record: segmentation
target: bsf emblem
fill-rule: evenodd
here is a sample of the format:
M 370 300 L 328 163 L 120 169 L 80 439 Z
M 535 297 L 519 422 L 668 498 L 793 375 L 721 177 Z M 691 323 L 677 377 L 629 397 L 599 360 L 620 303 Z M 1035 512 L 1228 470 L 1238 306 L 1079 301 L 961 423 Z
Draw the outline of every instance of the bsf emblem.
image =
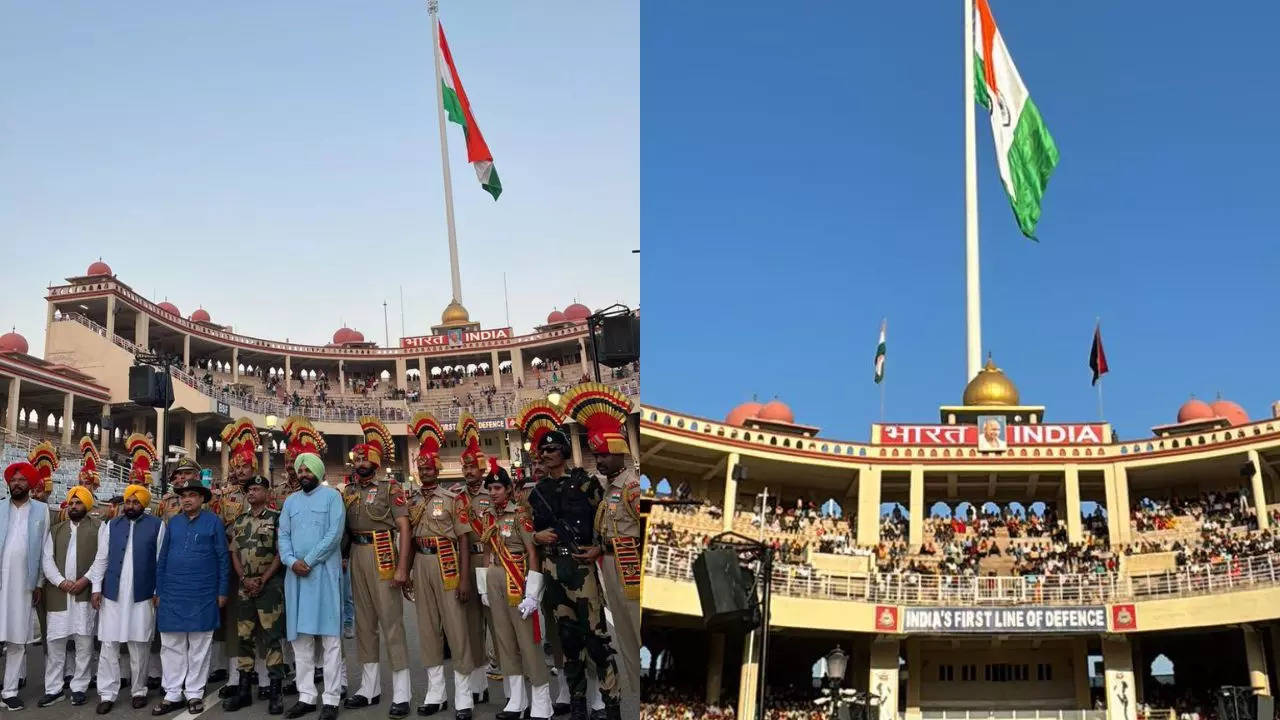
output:
M 897 607 L 877 605 L 875 609 L 875 626 L 877 630 L 895 632 L 898 626 L 898 616 Z

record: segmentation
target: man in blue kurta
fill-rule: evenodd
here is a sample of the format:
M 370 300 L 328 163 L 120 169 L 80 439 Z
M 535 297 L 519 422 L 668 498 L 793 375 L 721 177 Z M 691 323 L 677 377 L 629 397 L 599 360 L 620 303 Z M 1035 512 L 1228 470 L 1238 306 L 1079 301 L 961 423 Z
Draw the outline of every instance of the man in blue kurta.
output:
M 181 513 L 171 518 L 158 556 L 156 583 L 157 607 L 156 625 L 161 637 L 161 658 L 165 696 L 161 704 L 152 709 L 152 715 L 162 715 L 183 707 L 184 689 L 187 708 L 193 715 L 203 711 L 203 690 L 208 677 L 212 634 L 219 626 L 219 609 L 226 603 L 230 568 L 228 542 L 223 521 L 201 506 L 212 498 L 210 490 L 199 484 L 189 484 L 178 489 Z
M 316 710 L 317 694 L 314 679 L 315 646 L 318 639 L 323 649 L 324 690 L 320 720 L 333 720 L 337 717 L 342 664 L 340 636 L 341 628 L 341 564 L 340 541 L 345 528 L 345 509 L 341 495 L 334 489 L 319 484 L 325 473 L 323 460 L 315 453 L 301 453 L 294 462 L 301 489 L 286 498 L 278 523 L 278 545 L 282 563 L 285 568 L 285 602 L 286 634 L 294 649 L 299 701 L 287 711 L 286 718 L 297 718 Z

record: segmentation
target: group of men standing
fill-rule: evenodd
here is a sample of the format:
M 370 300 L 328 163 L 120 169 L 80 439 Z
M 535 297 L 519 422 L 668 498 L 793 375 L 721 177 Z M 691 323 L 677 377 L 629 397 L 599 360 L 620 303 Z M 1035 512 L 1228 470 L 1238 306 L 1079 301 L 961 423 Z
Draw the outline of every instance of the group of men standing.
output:
M 18 693 L 25 670 L 25 648 L 43 635 L 46 647 L 44 707 L 63 700 L 85 704 L 95 640 L 99 642 L 97 713 L 111 713 L 121 688 L 121 649 L 129 654 L 132 707 L 145 708 L 157 636 L 163 700 L 150 710 L 156 717 L 182 709 L 201 713 L 216 632 L 221 628 L 233 676 L 220 693 L 226 711 L 251 705 L 255 692 L 269 701 L 268 712 L 295 719 L 318 710 L 322 720 L 336 719 L 340 705 L 353 709 L 381 703 L 381 644 L 386 644 L 391 690 L 388 716 L 407 718 L 411 696 L 403 601 L 414 603 L 427 688 L 416 714 L 429 717 L 449 708 L 444 659 L 451 658 L 455 718 L 469 720 L 476 702 L 487 702 L 489 673 L 500 673 L 507 701 L 497 718 L 549 718 L 567 711 L 573 720 L 621 718 L 620 699 L 639 692 L 640 492 L 624 429 L 631 402 L 614 388 L 589 382 L 567 391 L 558 405 L 543 399 L 526 405 L 517 419 L 533 458 L 515 477 L 482 450 L 477 420 L 464 412 L 457 423 L 464 483 L 448 487 L 440 481 L 445 430 L 428 412 L 417 413 L 408 428 L 417 441 L 418 488 L 409 491 L 382 469 L 395 460 L 394 438 L 378 418 L 360 418 L 364 441 L 352 449 L 350 471 L 339 491 L 325 485 L 324 439 L 304 417 L 287 419 L 286 480 L 279 487 L 257 473 L 257 429 L 243 417 L 223 430 L 231 480 L 216 495 L 199 479 L 199 467 L 185 457 L 170 475 L 173 491 L 151 509 L 150 472 L 158 457 L 148 438 L 135 434 L 125 442 L 134 464 L 117 512 L 104 512 L 95 497 L 97 453 L 85 437 L 80 481 L 55 510 L 33 497 L 32 486 L 46 489 L 58 459 L 51 445 L 5 471 L 10 496 L 0 503 L 0 640 L 6 643 L 6 666 L 0 700 L 7 709 L 23 709 Z M 345 571 L 354 604 L 356 659 L 350 696 L 341 642 Z M 562 426 L 571 420 L 584 426 L 598 476 L 570 467 L 572 440 Z M 553 647 L 560 683 L 554 702 L 543 639 Z M 296 685 L 298 700 L 285 712 L 282 697 Z M 289 654 L 296 670 L 288 688 Z

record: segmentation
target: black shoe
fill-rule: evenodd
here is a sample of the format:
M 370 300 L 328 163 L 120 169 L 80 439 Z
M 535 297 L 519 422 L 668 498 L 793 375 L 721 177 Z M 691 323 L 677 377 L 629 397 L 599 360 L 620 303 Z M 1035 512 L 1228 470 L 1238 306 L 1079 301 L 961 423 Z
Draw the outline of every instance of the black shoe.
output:
M 418 715 L 426 717 L 447 709 L 448 705 L 447 701 L 439 703 L 424 704 L 417 707 L 416 711 Z
M 604 713 L 605 720 L 621 720 L 621 705 L 616 703 L 611 705 L 606 705 Z
M 189 714 L 194 715 L 198 715 L 204 712 L 203 700 L 200 698 L 196 698 L 192 699 L 189 699 L 186 704 L 186 708 Z
M 61 701 L 65 698 L 63 691 L 59 690 L 58 692 L 50 694 L 45 694 L 37 703 L 38 707 L 48 707 Z
M 104 701 L 99 702 L 94 712 L 99 715 L 104 715 L 108 713 L 112 710 L 115 701 Z
M 472 720 L 472 709 L 464 709 L 456 711 L 455 716 L 455 720 Z
M 289 708 L 285 715 L 286 718 L 292 720 L 313 712 L 317 709 L 316 705 L 299 701 Z
M 83 706 L 87 701 L 86 694 L 82 692 L 72 692 L 70 696 L 70 704 L 74 706 Z
M 409 713 L 409 703 L 407 702 L 391 703 L 388 714 L 388 718 L 398 719 L 407 717 Z
M 495 720 L 520 720 L 522 713 L 517 711 L 507 711 L 503 710 L 495 714 Z
M 270 691 L 268 687 L 259 685 L 256 692 L 256 696 L 258 700 L 268 700 L 270 696 Z
M 487 687 L 482 693 L 472 693 L 473 701 L 473 705 L 486 704 L 489 702 L 489 693 Z
M 11 698 L 4 698 L 2 701 L 4 710 L 13 711 L 20 711 L 25 709 L 25 705 L 21 699 L 15 696 Z
M 237 692 L 237 686 L 228 684 L 220 688 L 218 692 L 218 697 L 221 699 L 226 699 L 231 697 Z
M 343 706 L 348 709 L 356 709 L 376 705 L 380 703 L 380 695 L 376 695 L 371 700 L 362 695 L 357 694 L 351 696 L 344 701 Z
M 606 710 L 602 708 L 600 709 L 592 709 L 589 714 L 590 720 L 605 720 L 606 716 Z
M 268 714 L 273 715 L 279 715 L 283 713 L 283 699 L 282 680 L 278 678 L 270 680 L 268 688 Z
M 589 713 L 586 699 L 585 698 L 572 698 L 570 705 L 570 720 L 589 720 Z
M 571 705 L 566 703 L 555 703 L 553 706 L 553 716 L 560 716 L 569 713 L 571 709 Z
M 319 720 L 336 720 L 338 716 L 338 706 L 326 704 L 322 706 L 319 717 Z
M 142 709 L 146 707 L 147 703 L 147 699 L 145 695 L 140 696 L 133 696 L 131 699 L 131 707 L 135 709 Z
M 232 695 L 223 700 L 221 704 L 223 709 L 228 712 L 235 712 L 252 704 L 253 698 L 253 690 L 252 685 L 255 673 L 242 671 L 239 676 L 238 682 Z
M 160 688 L 163 680 L 159 677 L 148 677 L 146 684 L 147 688 L 151 690 L 155 690 Z
M 151 712 L 151 716 L 162 716 L 180 710 L 186 709 L 186 703 L 182 701 L 171 702 L 163 699 L 160 704 L 154 707 Z
M 226 669 L 216 669 L 208 677 L 207 682 L 211 684 L 228 680 L 229 674 Z

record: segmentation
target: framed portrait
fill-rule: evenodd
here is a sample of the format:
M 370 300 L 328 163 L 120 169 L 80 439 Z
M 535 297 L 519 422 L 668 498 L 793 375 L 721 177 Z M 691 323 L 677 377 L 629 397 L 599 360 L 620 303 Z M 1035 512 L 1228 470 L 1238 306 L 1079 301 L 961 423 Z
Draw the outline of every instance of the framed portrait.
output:
M 1006 418 L 1002 416 L 988 415 L 978 417 L 978 451 L 983 452 L 1003 452 L 1007 450 L 1006 429 Z

